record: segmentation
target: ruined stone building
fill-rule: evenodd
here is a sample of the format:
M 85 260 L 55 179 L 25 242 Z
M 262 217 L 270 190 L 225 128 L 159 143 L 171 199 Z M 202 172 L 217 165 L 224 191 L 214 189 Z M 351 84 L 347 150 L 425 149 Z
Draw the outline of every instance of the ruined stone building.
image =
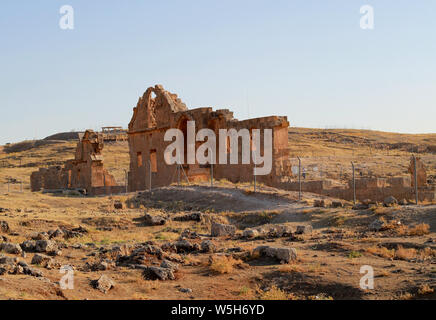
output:
M 113 176 L 104 168 L 102 152 L 103 146 L 103 140 L 101 136 L 91 130 L 87 130 L 80 139 L 77 145 L 74 160 L 68 160 L 63 167 L 59 166 L 55 166 L 47 168 L 41 168 L 37 171 L 31 174 L 31 191 L 64 189 L 84 189 L 91 195 L 105 194 L 122 192 L 126 188 L 117 185 Z
M 249 129 L 272 129 L 273 157 L 272 170 L 269 175 L 258 176 L 257 180 L 268 185 L 274 185 L 279 179 L 279 174 L 288 158 L 288 128 L 289 124 L 286 117 L 275 116 L 239 121 L 233 118 L 233 113 L 226 109 L 215 111 L 209 107 L 190 109 L 174 94 L 167 91 L 160 85 L 146 89 L 144 94 L 139 100 L 133 111 L 133 115 L 128 128 L 128 137 L 130 154 L 129 191 L 143 190 L 149 188 L 151 183 L 152 187 L 166 186 L 176 181 L 177 165 L 167 165 L 164 159 L 164 151 L 171 142 L 164 142 L 164 136 L 166 131 L 171 128 L 177 128 L 181 130 L 186 138 L 187 121 L 195 121 L 196 131 L 205 128 L 211 129 L 217 136 L 216 144 L 219 145 L 219 129 Z M 253 180 L 253 172 L 254 164 L 219 164 L 213 165 L 213 175 L 215 179 L 225 179 L 235 182 L 248 182 Z M 190 182 L 209 180 L 211 175 L 211 165 L 189 164 L 183 164 L 183 170 Z M 188 150 L 185 144 L 184 153 Z M 196 148 L 203 143 L 196 144 Z M 242 152 L 241 146 L 237 149 Z M 260 141 L 264 142 L 262 135 Z

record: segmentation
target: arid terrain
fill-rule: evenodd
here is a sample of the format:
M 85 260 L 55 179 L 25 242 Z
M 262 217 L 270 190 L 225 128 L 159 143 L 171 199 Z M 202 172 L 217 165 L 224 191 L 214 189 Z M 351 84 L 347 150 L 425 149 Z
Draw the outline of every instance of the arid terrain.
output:
M 182 184 L 135 193 L 98 197 L 30 192 L 29 175 L 40 167 L 59 165 L 73 156 L 77 141 L 43 140 L 0 148 L 0 299 L 332 299 L 436 299 L 436 203 L 427 202 L 421 204 L 369 203 L 353 208 L 352 202 L 304 193 L 302 201 L 298 200 L 298 192 L 289 192 L 261 185 L 253 193 L 253 185 L 248 183 L 233 184 L 225 180 L 215 182 L 213 188 L 206 184 Z M 350 162 L 354 161 L 363 176 L 391 176 L 406 175 L 411 153 L 416 153 L 425 163 L 430 180 L 436 175 L 436 134 L 408 135 L 358 130 L 332 130 L 289 128 L 289 145 L 292 157 L 300 156 L 308 171 L 307 179 L 332 178 L 340 182 L 351 176 Z M 129 162 L 127 142 L 106 143 L 103 150 L 105 166 L 120 184 L 124 184 Z M 374 271 L 374 289 L 361 289 L 361 266 L 371 266 Z M 61 266 L 73 267 L 74 289 L 61 289 Z

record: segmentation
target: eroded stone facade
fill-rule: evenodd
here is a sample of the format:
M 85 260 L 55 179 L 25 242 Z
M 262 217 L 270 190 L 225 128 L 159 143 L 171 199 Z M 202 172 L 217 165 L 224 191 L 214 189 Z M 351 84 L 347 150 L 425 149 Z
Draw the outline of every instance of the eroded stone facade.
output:
M 167 165 L 164 159 L 165 148 L 172 142 L 164 142 L 165 131 L 172 128 L 180 129 L 184 134 L 186 144 L 187 128 L 187 121 L 195 121 L 196 131 L 206 128 L 211 129 L 217 137 L 216 145 L 219 146 L 219 129 L 249 129 L 262 129 L 260 139 L 263 143 L 263 129 L 272 129 L 272 142 L 273 146 L 272 159 L 272 170 L 270 174 L 257 177 L 257 181 L 270 185 L 276 184 L 279 180 L 280 172 L 286 168 L 291 169 L 288 163 L 288 128 L 289 124 L 286 117 L 275 116 L 238 121 L 230 110 L 224 109 L 215 111 L 209 107 L 190 109 L 174 94 L 167 91 L 160 84 L 147 89 L 143 96 L 139 98 L 137 105 L 134 109 L 132 118 L 128 128 L 130 156 L 129 191 L 146 190 L 151 186 L 156 187 L 169 185 L 177 181 L 177 165 Z M 253 180 L 253 172 L 254 164 L 219 164 L 213 165 L 213 175 L 215 179 L 226 179 L 233 182 L 248 182 Z M 210 165 L 201 165 L 197 163 L 183 165 L 183 172 L 182 179 L 185 179 L 185 173 L 190 182 L 195 181 L 206 181 L 210 179 L 211 173 Z M 239 159 L 241 159 L 241 141 L 239 141 Z M 197 149 L 204 142 L 196 142 Z M 184 153 L 188 150 L 185 144 Z
M 68 160 L 63 167 L 57 166 L 46 168 L 40 168 L 39 171 L 33 172 L 31 176 L 31 191 L 64 189 L 86 189 L 88 194 L 99 194 L 116 193 L 121 187 L 117 186 L 115 179 L 103 166 L 103 161 L 102 150 L 104 146 L 102 136 L 91 130 L 87 130 L 80 139 L 77 145 L 74 160 Z

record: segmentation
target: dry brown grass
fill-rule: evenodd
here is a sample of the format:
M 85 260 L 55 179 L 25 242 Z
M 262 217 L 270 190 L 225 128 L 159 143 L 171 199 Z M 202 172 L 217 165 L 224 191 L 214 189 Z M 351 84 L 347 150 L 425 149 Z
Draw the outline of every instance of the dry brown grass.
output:
M 422 223 L 421 223 L 412 228 L 409 229 L 409 236 L 420 236 L 424 235 L 429 234 L 430 227 L 428 224 Z
M 267 291 L 262 291 L 261 294 L 260 299 L 263 300 L 290 300 L 291 296 L 284 291 L 274 285 Z
M 395 250 L 393 249 L 390 250 L 385 247 L 372 246 L 372 247 L 367 248 L 365 251 L 370 254 L 379 256 L 384 258 L 393 259 L 395 256 Z
M 418 292 L 421 295 L 426 295 L 434 293 L 434 289 L 429 286 L 428 284 L 424 284 L 419 287 Z
M 426 235 L 430 233 L 430 227 L 428 224 L 422 223 L 413 227 L 403 226 L 405 225 L 398 226 L 395 230 L 396 234 L 400 236 L 419 236 Z
M 303 267 L 301 265 L 291 264 L 287 264 L 280 266 L 278 269 L 279 272 L 284 273 L 302 273 L 305 271 Z
M 220 274 L 228 274 L 233 272 L 236 265 L 238 265 L 243 264 L 241 260 L 234 259 L 233 257 L 229 256 L 230 257 L 224 256 L 217 256 L 212 258 L 212 260 L 209 267 L 212 272 Z
M 415 258 L 417 254 L 417 250 L 413 248 L 404 248 L 404 247 L 400 245 L 395 252 L 395 257 L 396 259 L 405 260 L 407 261 Z

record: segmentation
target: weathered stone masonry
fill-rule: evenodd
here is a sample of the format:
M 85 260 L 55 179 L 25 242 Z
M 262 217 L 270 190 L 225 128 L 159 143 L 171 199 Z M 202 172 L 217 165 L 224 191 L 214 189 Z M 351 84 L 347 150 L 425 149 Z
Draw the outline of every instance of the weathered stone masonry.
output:
M 109 174 L 103 165 L 103 158 L 101 152 L 103 148 L 102 136 L 88 129 L 78 143 L 75 154 L 75 159 L 66 161 L 65 167 L 57 166 L 46 168 L 41 168 L 37 171 L 31 174 L 31 191 L 66 189 L 86 189 L 88 194 L 93 195 L 116 193 L 122 192 L 125 188 L 117 185 L 113 176 Z
M 239 121 L 233 118 L 233 113 L 226 109 L 213 111 L 210 107 L 193 109 L 189 110 L 177 95 L 164 90 L 160 84 L 147 89 L 143 96 L 139 98 L 137 105 L 134 109 L 132 118 L 128 128 L 130 156 L 129 191 L 143 190 L 150 187 L 150 179 L 152 187 L 166 186 L 176 181 L 176 165 L 167 165 L 164 159 L 165 148 L 172 142 L 164 142 L 164 136 L 166 131 L 171 128 L 178 128 L 184 133 L 185 141 L 185 155 L 187 150 L 186 143 L 187 121 L 195 121 L 196 131 L 205 128 L 213 130 L 217 137 L 216 143 L 219 147 L 219 129 L 249 129 L 272 129 L 273 137 L 273 164 L 271 174 L 263 176 L 258 176 L 257 180 L 268 185 L 274 185 L 279 182 L 279 173 L 288 161 L 288 128 L 289 124 L 286 117 L 275 116 Z M 215 179 L 227 179 L 233 182 L 248 182 L 253 180 L 253 164 L 216 164 L 213 169 Z M 190 164 L 182 166 L 190 181 L 209 181 L 211 171 L 209 165 Z M 242 144 L 239 140 L 239 159 L 241 159 Z M 263 147 L 263 133 L 260 138 L 262 150 Z M 203 143 L 197 142 L 196 148 Z

